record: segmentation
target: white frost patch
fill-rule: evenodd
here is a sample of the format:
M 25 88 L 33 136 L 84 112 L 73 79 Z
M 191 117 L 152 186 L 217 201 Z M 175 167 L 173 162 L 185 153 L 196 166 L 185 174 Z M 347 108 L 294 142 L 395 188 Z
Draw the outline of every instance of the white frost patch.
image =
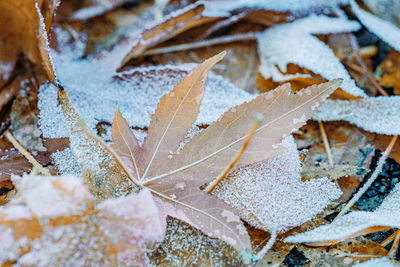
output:
M 261 63 L 259 67 L 259 70 L 263 77 L 267 79 L 271 77 L 275 81 L 284 81 L 300 75 L 283 75 L 279 70 L 286 72 L 288 63 L 294 63 L 324 77 L 328 80 L 339 78 L 344 79 L 341 88 L 348 93 L 352 95 L 366 97 L 366 94 L 359 88 L 356 85 L 340 61 L 335 55 L 331 48 L 311 34 L 325 34 L 358 31 L 361 27 L 356 21 L 352 21 L 342 18 L 332 18 L 325 16 L 320 16 L 312 15 L 306 18 L 297 20 L 291 23 L 277 25 L 266 30 L 257 36 L 259 54 Z M 299 76 L 308 76 L 302 74 Z
M 301 165 L 296 145 L 292 136 L 288 136 L 282 143 L 288 150 L 283 154 L 275 157 L 240 169 L 230 174 L 230 178 L 222 181 L 215 189 L 213 193 L 238 210 L 240 217 L 255 227 L 263 229 L 268 231 L 273 228 L 281 232 L 302 224 L 311 219 L 320 212 L 333 200 L 339 197 L 341 192 L 335 185 L 326 178 L 302 182 L 301 177 Z
M 152 116 L 161 97 L 167 94 L 196 64 L 186 64 L 178 66 L 173 65 L 138 68 L 119 74 L 117 78 L 112 79 L 113 72 L 103 72 L 99 62 L 94 61 L 89 65 L 84 61 L 69 61 L 56 69 L 63 70 L 59 72 L 59 78 L 64 86 L 72 103 L 89 127 L 94 130 L 97 123 L 103 121 L 112 123 L 114 114 L 118 107 L 130 126 L 148 127 Z M 211 72 L 205 86 L 204 100 L 201 105 L 200 112 L 196 122 L 197 125 L 207 125 L 218 119 L 228 109 L 244 102 L 252 100 L 254 96 L 236 87 L 224 78 Z M 57 102 L 57 90 L 52 84 L 45 84 L 40 87 L 38 107 L 40 111 L 39 124 L 44 136 L 50 138 L 69 137 L 69 130 L 64 119 L 61 108 Z M 130 78 L 123 78 L 128 74 Z M 55 61 L 60 64 L 60 60 Z
M 339 121 L 341 120 L 346 121 L 368 131 L 388 135 L 400 135 L 400 96 L 392 96 L 388 97 L 382 96 L 377 97 L 365 98 L 357 100 L 334 100 L 328 99 L 318 110 L 313 116 L 313 120 L 320 121 Z
M 372 259 L 368 261 L 354 265 L 352 266 L 355 267 L 392 267 L 396 267 L 400 266 L 399 264 L 392 261 L 389 258 L 383 257 L 379 258 Z
M 367 29 L 376 35 L 381 39 L 386 42 L 391 46 L 398 51 L 400 51 L 400 30 L 398 27 L 391 23 L 382 19 L 381 19 L 362 9 L 356 4 L 354 0 L 350 0 L 352 10 L 361 22 Z
M 81 168 L 76 160 L 74 155 L 71 149 L 67 148 L 62 151 L 58 151 L 52 154 L 51 156 L 54 163 L 56 167 L 59 172 L 59 174 L 69 174 L 74 175 L 78 177 L 82 177 L 82 173 Z
M 399 183 L 374 212 L 358 211 L 354 211 L 341 217 L 332 223 L 318 227 L 310 231 L 296 235 L 287 237 L 284 242 L 297 243 L 309 242 L 328 241 L 343 240 L 356 233 L 370 227 L 379 226 L 384 226 L 396 228 L 400 228 L 400 185 Z

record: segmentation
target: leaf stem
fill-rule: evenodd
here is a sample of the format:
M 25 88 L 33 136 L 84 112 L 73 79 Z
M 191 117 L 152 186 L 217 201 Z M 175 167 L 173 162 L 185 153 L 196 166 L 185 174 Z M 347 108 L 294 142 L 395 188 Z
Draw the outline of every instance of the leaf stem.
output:
M 395 238 L 391 248 L 388 254 L 389 257 L 394 257 L 396 252 L 397 252 L 399 246 L 400 236 L 400 230 L 397 230 L 395 233 Z
M 256 131 L 262 123 L 263 119 L 262 115 L 258 113 L 256 113 L 253 118 L 253 123 L 249 133 L 244 141 L 240 151 L 238 152 L 234 158 L 230 163 L 217 178 L 208 185 L 205 190 L 206 193 L 211 193 L 214 188 L 221 182 L 233 167 L 238 161 L 246 149 L 250 141 L 254 135 Z
M 325 129 L 323 123 L 320 121 L 318 122 L 321 134 L 322 139 L 324 144 L 327 156 L 329 166 L 333 166 L 334 165 L 333 163 L 331 151 L 329 144 L 329 143 Z
M 389 144 L 384 153 L 379 160 L 378 164 L 374 171 L 369 179 L 363 186 L 349 202 L 342 210 L 337 216 L 334 220 L 335 221 L 347 212 L 358 200 L 368 189 L 376 179 L 378 176 L 383 166 L 393 147 L 396 142 L 398 136 L 396 134 L 391 140 Z
M 4 135 L 13 145 L 31 164 L 39 169 L 41 173 L 47 176 L 51 176 L 51 174 L 34 158 L 14 137 L 9 129 L 7 129 L 4 133 Z
M 253 262 L 253 266 L 254 266 L 259 262 L 257 261 L 261 260 L 272 247 L 275 244 L 277 236 L 277 231 L 274 229 L 272 229 L 271 232 L 271 236 L 266 245 L 256 254 L 252 260 Z

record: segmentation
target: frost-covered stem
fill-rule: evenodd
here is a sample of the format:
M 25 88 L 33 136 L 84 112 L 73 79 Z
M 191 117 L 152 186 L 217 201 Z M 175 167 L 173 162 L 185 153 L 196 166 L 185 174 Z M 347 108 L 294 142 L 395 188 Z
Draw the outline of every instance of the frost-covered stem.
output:
M 389 96 L 387 92 L 381 87 L 372 73 L 366 65 L 362 58 L 360 54 L 359 47 L 357 42 L 356 39 L 353 34 L 349 33 L 348 36 L 349 37 L 352 48 L 356 56 L 357 60 L 366 74 L 368 78 L 377 90 L 384 96 Z
M 233 24 L 237 22 L 243 18 L 248 14 L 248 11 L 245 11 L 238 14 L 232 16 L 226 19 L 216 23 L 216 24 L 211 27 L 203 34 L 198 38 L 197 39 L 197 40 L 201 40 L 204 39 L 209 36 L 213 33 L 221 29 Z
M 396 235 L 392 246 L 388 254 L 389 257 L 394 257 L 396 252 L 397 252 L 398 246 L 399 248 L 400 234 L 400 230 L 397 230 L 395 233 Z
M 13 145 L 31 164 L 39 169 L 41 173 L 47 176 L 51 176 L 51 174 L 34 158 L 20 143 L 16 140 L 12 134 L 9 129 L 5 131 L 4 135 Z
M 332 156 L 330 148 L 329 143 L 325 129 L 323 124 L 320 120 L 319 122 L 319 126 L 322 138 L 325 148 L 328 160 L 328 162 L 329 166 L 333 166 L 333 163 Z
M 379 160 L 378 164 L 374 171 L 369 179 L 363 186 L 349 202 L 342 210 L 334 220 L 335 221 L 347 212 L 369 188 L 375 180 L 379 174 L 383 166 L 393 147 L 396 141 L 398 136 L 393 136 L 388 146 L 383 154 Z
M 256 33 L 250 33 L 240 34 L 229 36 L 225 36 L 207 40 L 202 41 L 171 46 L 160 48 L 152 49 L 147 51 L 142 54 L 143 56 L 161 54 L 175 52 L 182 51 L 199 48 L 211 46 L 219 44 L 234 42 L 236 41 L 253 40 L 256 38 Z
M 252 261 L 253 261 L 253 266 L 255 266 L 259 260 L 261 260 L 272 247 L 275 244 L 277 236 L 277 232 L 274 228 L 271 232 L 271 236 L 267 243 L 254 257 Z
M 238 152 L 234 158 L 230 163 L 217 178 L 208 185 L 205 190 L 206 193 L 211 193 L 214 188 L 221 182 L 233 167 L 238 161 L 246 149 L 250 141 L 254 135 L 254 134 L 261 124 L 262 124 L 263 118 L 261 114 L 255 114 L 254 117 L 253 121 L 254 121 L 249 133 L 244 141 L 240 151 Z

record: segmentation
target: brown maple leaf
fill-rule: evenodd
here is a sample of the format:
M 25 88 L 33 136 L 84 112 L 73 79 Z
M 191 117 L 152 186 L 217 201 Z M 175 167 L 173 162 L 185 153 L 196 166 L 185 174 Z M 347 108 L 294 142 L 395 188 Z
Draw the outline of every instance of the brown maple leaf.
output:
M 138 194 L 132 195 L 122 198 L 108 200 L 96 205 L 93 197 L 85 187 L 81 179 L 71 176 L 56 177 L 24 176 L 19 182 L 17 196 L 5 206 L 0 207 L 0 266 L 9 266 L 13 264 L 25 266 L 86 266 L 90 265 L 105 266 L 144 266 L 148 263 L 145 244 L 149 242 L 161 242 L 164 234 L 164 223 L 160 218 L 158 209 L 149 191 L 144 189 Z
M 49 53 L 48 38 L 53 17 L 55 10 L 59 4 L 59 0 L 46 0 L 42 1 L 34 0 L 2 0 L 0 3 L 0 29 L 1 27 L 0 36 L 1 43 L 0 46 L 0 62 L 6 66 L 0 75 L 0 80 L 7 80 L 16 63 L 18 54 L 22 52 L 30 60 L 35 63 L 43 64 L 44 67 L 49 76 L 50 80 L 55 83 L 55 77 L 51 62 Z
M 324 84 L 312 86 L 296 94 L 290 94 L 290 85 L 282 86 L 273 91 L 259 96 L 251 102 L 240 105 L 225 113 L 220 119 L 195 137 L 180 150 L 182 140 L 196 120 L 204 92 L 204 86 L 208 72 L 223 56 L 222 53 L 207 60 L 194 69 L 168 94 L 162 98 L 153 117 L 146 137 L 141 147 L 125 120 L 117 110 L 113 124 L 112 133 L 114 143 L 111 149 L 103 141 L 88 131 L 71 105 L 64 90 L 60 90 L 60 100 L 66 117 L 71 127 L 71 147 L 83 170 L 85 178 L 92 192 L 100 199 L 127 194 L 133 188 L 147 188 L 160 199 L 161 205 L 166 213 L 189 223 L 212 237 L 217 237 L 227 242 L 240 251 L 250 250 L 250 241 L 248 235 L 239 218 L 235 215 L 236 211 L 220 200 L 205 193 L 199 188 L 218 177 L 242 147 L 252 123 L 251 117 L 256 113 L 261 113 L 265 119 L 254 135 L 246 150 L 235 167 L 243 166 L 266 159 L 280 153 L 284 150 L 277 145 L 286 136 L 304 124 L 322 101 L 341 84 L 337 80 Z

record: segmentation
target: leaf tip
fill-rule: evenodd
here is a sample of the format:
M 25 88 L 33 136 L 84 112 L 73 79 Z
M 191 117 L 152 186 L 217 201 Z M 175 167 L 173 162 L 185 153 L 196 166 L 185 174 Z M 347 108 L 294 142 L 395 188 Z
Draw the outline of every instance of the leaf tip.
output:
M 221 52 L 215 57 L 219 58 L 217 59 L 220 60 L 224 58 L 227 52 L 225 50 Z

